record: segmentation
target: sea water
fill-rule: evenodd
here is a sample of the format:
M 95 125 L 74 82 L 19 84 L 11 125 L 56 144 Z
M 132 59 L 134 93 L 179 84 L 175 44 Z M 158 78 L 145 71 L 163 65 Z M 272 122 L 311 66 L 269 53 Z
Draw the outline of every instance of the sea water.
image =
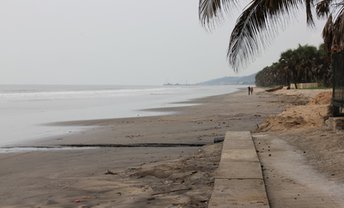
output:
M 170 107 L 176 106 L 174 103 L 202 97 L 231 93 L 237 90 L 240 86 L 223 85 L 225 86 L 65 86 L 43 85 L 0 85 L 0 147 L 14 144 L 19 145 L 31 140 L 55 136 L 82 130 L 82 127 L 78 128 L 74 126 L 61 126 L 45 125 L 51 123 L 69 121 L 128 117 L 149 116 L 162 114 L 164 112 L 142 111 L 144 109 Z

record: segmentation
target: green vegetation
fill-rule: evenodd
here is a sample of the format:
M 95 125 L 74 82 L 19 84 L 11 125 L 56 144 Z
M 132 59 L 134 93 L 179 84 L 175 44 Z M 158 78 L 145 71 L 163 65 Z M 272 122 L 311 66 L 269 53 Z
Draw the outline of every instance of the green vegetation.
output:
M 318 48 L 313 46 L 305 45 L 300 45 L 295 49 L 290 49 L 282 53 L 278 62 L 264 68 L 264 69 L 257 73 L 256 78 L 256 85 L 264 87 L 270 86 L 283 85 L 289 86 L 293 83 L 305 83 L 316 82 L 320 83 L 324 86 L 329 86 L 331 81 L 332 73 L 330 69 L 330 61 L 331 61 L 329 53 L 327 53 L 323 44 Z

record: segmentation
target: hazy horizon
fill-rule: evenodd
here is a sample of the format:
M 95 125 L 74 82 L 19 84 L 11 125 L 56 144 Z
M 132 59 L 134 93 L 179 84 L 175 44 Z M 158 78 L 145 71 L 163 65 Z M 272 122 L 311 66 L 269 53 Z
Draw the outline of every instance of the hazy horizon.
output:
M 318 23 L 316 29 L 306 28 L 305 15 L 301 10 L 299 16 L 299 21 L 293 22 L 273 41 L 271 47 L 267 48 L 255 61 L 237 74 L 229 66 L 226 59 L 226 52 L 230 33 L 239 12 L 231 14 L 231 20 L 226 21 L 211 33 L 206 31 L 198 21 L 198 0 L 191 1 L 173 0 L 168 1 L 148 0 L 143 2 L 138 0 L 130 1 L 90 0 L 53 0 L 49 1 L 29 0 L 24 1 L 14 0 L 5 0 L 0 3 L 0 23 L 2 27 L 0 54 L 0 84 L 39 84 L 62 85 L 160 85 L 164 83 L 196 83 L 225 76 L 242 76 L 256 73 L 265 66 L 277 61 L 279 54 L 289 48 L 295 48 L 299 44 L 308 44 L 317 46 L 322 42 L 321 33 L 323 22 Z

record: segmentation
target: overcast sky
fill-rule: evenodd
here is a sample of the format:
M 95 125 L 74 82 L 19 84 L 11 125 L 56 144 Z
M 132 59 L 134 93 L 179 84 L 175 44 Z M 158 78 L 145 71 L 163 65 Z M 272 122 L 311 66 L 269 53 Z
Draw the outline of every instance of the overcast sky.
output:
M 224 76 L 253 74 L 263 67 L 277 60 L 281 52 L 286 49 L 296 47 L 299 43 L 317 45 L 321 44 L 321 30 L 324 22 L 319 23 L 317 28 L 311 30 L 305 26 L 304 13 L 299 15 L 299 21 L 294 22 L 272 42 L 272 46 L 267 49 L 251 64 L 237 74 L 233 72 L 226 60 L 226 53 L 230 32 L 234 25 L 236 14 L 232 14 L 229 20 L 210 33 L 205 31 L 201 26 L 198 19 L 198 0 L 133 0 L 129 1 L 117 0 L 0 0 L 0 84 L 119 84 L 142 85 L 150 84 L 159 85 L 167 82 L 194 83 Z

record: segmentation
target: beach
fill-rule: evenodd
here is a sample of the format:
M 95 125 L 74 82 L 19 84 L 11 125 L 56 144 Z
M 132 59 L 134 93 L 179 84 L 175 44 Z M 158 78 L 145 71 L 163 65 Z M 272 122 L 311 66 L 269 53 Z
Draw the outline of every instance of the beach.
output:
M 87 131 L 26 143 L 25 147 L 74 147 L 74 149 L 9 153 L 0 155 L 0 185 L 1 207 L 173 207 L 207 207 L 214 183 L 214 172 L 218 167 L 222 145 L 213 141 L 223 138 L 226 131 L 251 131 L 262 166 L 263 173 L 270 202 L 273 207 L 313 205 L 330 206 L 335 200 L 337 208 L 341 206 L 344 162 L 341 151 L 343 134 L 327 128 L 324 121 L 328 118 L 328 106 L 331 98 L 329 90 L 281 90 L 274 93 L 268 93 L 258 87 L 253 95 L 247 95 L 246 88 L 234 93 L 197 99 L 187 102 L 190 106 L 156 109 L 160 111 L 176 112 L 176 114 L 130 118 L 88 120 L 59 123 L 59 125 L 76 126 L 88 126 Z
M 105 147 L 89 149 L 80 149 L 61 151 L 39 151 L 16 153 L 0 154 L 1 167 L 0 174 L 1 187 L 0 185 L 1 206 L 22 207 L 73 207 L 77 206 L 90 207 L 166 207 L 170 206 L 197 207 L 206 207 L 212 190 L 212 173 L 216 169 L 221 151 L 221 144 L 213 144 L 214 138 L 223 137 L 227 130 L 245 130 L 254 131 L 259 123 L 269 116 L 281 111 L 284 104 L 280 104 L 283 96 L 264 94 L 248 96 L 245 89 L 235 93 L 198 99 L 188 102 L 199 104 L 192 106 L 162 109 L 168 111 L 174 110 L 177 114 L 146 117 L 96 120 L 68 122 L 60 125 L 82 125 L 91 126 L 88 130 L 78 133 L 58 137 L 53 139 L 37 141 L 25 144 L 31 146 L 48 146 L 82 144 L 143 144 L 152 143 L 197 144 L 206 146 L 149 147 Z
M 0 208 L 226 208 L 230 207 L 255 208 L 344 208 L 344 43 L 344 2 L 320 1 L 251 1 L 243 4 L 224 0 L 169 1 L 167 7 L 165 1 L 55 1 L 13 0 L 0 2 L 1 39 L 0 86 Z M 313 29 L 307 29 L 297 21 L 288 28 L 289 20 L 302 20 Z M 304 2 L 306 8 L 299 9 Z

